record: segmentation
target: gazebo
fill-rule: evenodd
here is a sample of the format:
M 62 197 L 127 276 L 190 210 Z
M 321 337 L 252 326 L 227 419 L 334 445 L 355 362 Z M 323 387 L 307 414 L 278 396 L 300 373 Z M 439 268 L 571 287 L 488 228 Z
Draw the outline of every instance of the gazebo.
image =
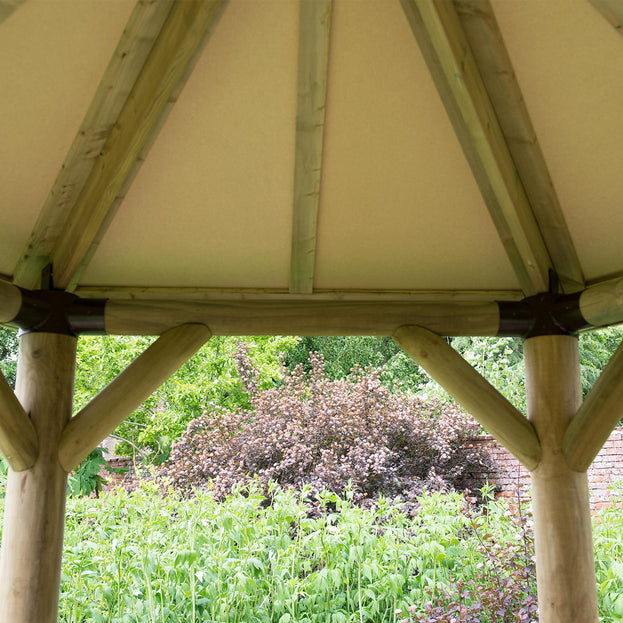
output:
M 67 473 L 212 335 L 391 335 L 531 471 L 536 532 L 538 590 L 541 623 L 598 622 L 586 470 L 623 413 L 623 348 L 617 352 L 585 401 L 580 394 L 577 332 L 623 321 L 623 174 L 623 3 L 612 0 L 113 0 L 0 0 L 0 155 L 2 186 L 0 209 L 0 322 L 21 328 L 16 391 L 0 378 L 0 449 L 10 466 L 0 561 L 0 622 L 52 623 L 57 615 Z M 76 341 L 84 333 L 160 335 L 152 346 L 73 418 L 72 395 Z M 526 418 L 453 351 L 442 337 L 458 335 L 510 335 L 525 338 L 528 414 Z

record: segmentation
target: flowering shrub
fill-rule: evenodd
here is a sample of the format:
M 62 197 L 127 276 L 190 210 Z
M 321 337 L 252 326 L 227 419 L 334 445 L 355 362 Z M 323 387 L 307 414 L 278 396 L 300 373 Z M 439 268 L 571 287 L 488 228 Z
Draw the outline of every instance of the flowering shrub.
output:
M 466 474 L 486 470 L 487 458 L 481 452 L 463 447 L 466 440 L 479 432 L 479 426 L 457 407 L 423 400 L 403 393 L 392 393 L 381 383 L 377 371 L 355 368 L 347 380 L 331 381 L 325 373 L 322 356 L 310 355 L 310 372 L 306 375 L 301 366 L 285 374 L 277 389 L 258 391 L 256 371 L 243 346 L 236 353 L 237 368 L 250 397 L 252 409 L 234 411 L 218 408 L 191 421 L 184 435 L 173 447 L 170 459 L 160 471 L 177 489 L 188 493 L 195 487 L 210 487 L 218 498 L 229 494 L 235 486 L 257 479 L 266 490 L 271 480 L 291 489 L 310 484 L 313 491 L 329 490 L 341 494 L 349 485 L 357 502 L 371 501 L 380 494 L 413 500 L 425 489 L 464 488 L 470 485 Z

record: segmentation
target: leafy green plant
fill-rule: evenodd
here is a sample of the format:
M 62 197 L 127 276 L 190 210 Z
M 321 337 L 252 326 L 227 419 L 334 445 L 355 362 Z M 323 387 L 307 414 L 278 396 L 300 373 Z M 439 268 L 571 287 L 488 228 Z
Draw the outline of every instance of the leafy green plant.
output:
M 99 495 L 103 486 L 106 482 L 106 478 L 100 474 L 104 471 L 110 473 L 121 472 L 122 468 L 114 468 L 108 465 L 104 457 L 102 448 L 97 447 L 93 450 L 73 473 L 69 476 L 67 492 L 69 496 L 87 496 L 92 494 Z
M 203 347 L 154 393 L 115 431 L 119 441 L 115 449 L 118 453 L 133 456 L 138 455 L 141 461 L 158 464 L 168 457 L 172 444 L 183 432 L 190 421 L 215 405 L 230 408 L 244 408 L 249 406 L 248 397 L 236 372 L 233 356 L 241 341 L 233 338 L 214 337 Z M 82 336 L 78 343 L 74 406 L 76 412 L 149 346 L 154 338 L 138 337 Z M 286 337 L 259 337 L 246 339 L 248 351 L 259 372 L 259 383 L 262 388 L 272 387 L 279 377 L 279 357 L 281 352 L 296 342 L 298 338 Z

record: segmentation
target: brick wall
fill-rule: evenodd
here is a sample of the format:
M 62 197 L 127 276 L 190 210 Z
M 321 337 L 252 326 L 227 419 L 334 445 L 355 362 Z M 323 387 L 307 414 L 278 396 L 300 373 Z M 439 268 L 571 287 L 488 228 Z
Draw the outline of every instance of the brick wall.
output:
M 470 441 L 470 445 L 488 450 L 493 460 L 495 468 L 486 474 L 474 474 L 473 477 L 484 484 L 487 480 L 496 486 L 497 496 L 508 497 L 516 496 L 518 490 L 523 497 L 529 496 L 530 479 L 528 471 L 504 448 L 490 436 L 484 436 Z M 611 504 L 611 486 L 623 480 L 623 426 L 614 430 L 588 471 L 589 486 L 591 495 L 591 509 L 595 511 Z

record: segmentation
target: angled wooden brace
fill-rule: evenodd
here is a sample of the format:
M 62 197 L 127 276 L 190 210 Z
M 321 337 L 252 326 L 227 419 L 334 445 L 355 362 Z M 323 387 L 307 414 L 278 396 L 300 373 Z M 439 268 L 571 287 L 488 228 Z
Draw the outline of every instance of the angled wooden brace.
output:
M 38 453 L 39 446 L 37 434 L 31 421 L 4 376 L 0 373 L 0 451 L 13 471 L 22 471 L 31 467 L 35 463 Z
M 208 328 L 201 324 L 185 324 L 167 331 L 84 407 L 78 414 L 67 423 L 62 435 L 59 451 L 59 459 L 63 469 L 68 472 L 75 468 L 96 446 L 122 422 L 156 389 L 163 383 L 205 343 L 212 335 Z
M 533 426 L 519 411 L 454 350 L 443 338 L 428 330 L 418 326 L 402 326 L 394 333 L 393 338 L 399 345 L 463 406 L 477 419 L 480 424 L 502 444 L 530 471 L 534 470 L 539 463 L 541 455 L 541 446 Z
M 623 415 L 623 342 L 613 355 L 586 398 L 570 422 L 563 439 L 563 452 L 571 469 L 578 471 L 586 471 L 598 453 Z

